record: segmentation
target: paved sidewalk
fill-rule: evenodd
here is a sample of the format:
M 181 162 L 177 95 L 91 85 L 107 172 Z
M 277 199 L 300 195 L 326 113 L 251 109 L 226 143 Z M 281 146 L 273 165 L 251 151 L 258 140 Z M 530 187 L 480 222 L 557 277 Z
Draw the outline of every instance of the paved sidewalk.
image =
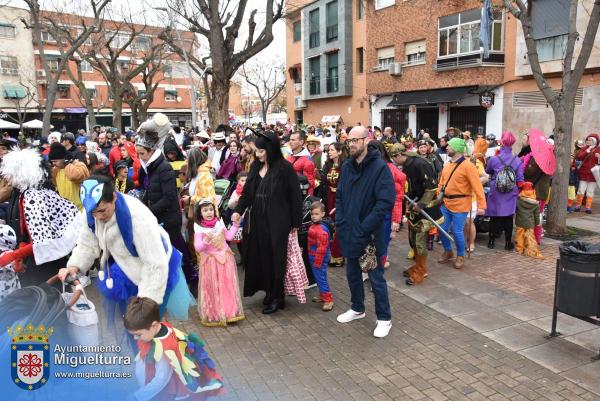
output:
M 375 320 L 372 296 L 367 294 L 367 318 L 344 325 L 335 322 L 336 315 L 349 308 L 349 298 L 344 269 L 329 269 L 336 305 L 332 313 L 321 312 L 317 304 L 298 305 L 293 298 L 289 298 L 286 310 L 271 316 L 261 315 L 262 295 L 244 300 L 247 320 L 226 328 L 203 328 L 197 324 L 197 316 L 181 325 L 187 330 L 200 332 L 207 341 L 209 349 L 226 379 L 229 392 L 222 400 L 504 400 L 544 400 L 600 400 L 593 385 L 588 385 L 596 376 L 592 367 L 576 371 L 570 356 L 574 351 L 575 360 L 582 368 L 593 352 L 576 345 L 567 349 L 566 372 L 543 360 L 544 349 L 540 350 L 537 358 L 524 352 L 525 348 L 497 340 L 515 337 L 513 333 L 500 333 L 494 338 L 491 333 L 502 328 L 523 325 L 522 320 L 506 312 L 498 319 L 502 324 L 495 323 L 486 314 L 498 313 L 491 308 L 493 294 L 505 299 L 506 306 L 527 300 L 521 295 L 502 294 L 498 288 L 453 269 L 433 268 L 431 277 L 425 285 L 412 288 L 405 287 L 400 271 L 409 263 L 399 257 L 405 249 L 402 239 L 392 248 L 392 266 L 388 273 L 394 325 L 390 335 L 385 339 L 375 339 L 372 335 Z M 558 344 L 567 340 L 559 339 L 548 341 L 543 338 L 544 331 L 535 327 L 539 335 L 533 342 L 537 344 Z

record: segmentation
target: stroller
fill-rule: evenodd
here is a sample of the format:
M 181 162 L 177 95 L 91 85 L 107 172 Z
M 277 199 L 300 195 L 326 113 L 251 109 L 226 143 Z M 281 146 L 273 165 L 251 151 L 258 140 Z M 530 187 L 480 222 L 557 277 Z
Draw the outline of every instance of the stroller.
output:
M 228 211 L 227 206 L 232 193 L 235 189 L 235 185 L 232 185 L 232 181 L 225 179 L 218 179 L 214 181 L 214 183 L 218 212 L 220 216 L 226 216 Z

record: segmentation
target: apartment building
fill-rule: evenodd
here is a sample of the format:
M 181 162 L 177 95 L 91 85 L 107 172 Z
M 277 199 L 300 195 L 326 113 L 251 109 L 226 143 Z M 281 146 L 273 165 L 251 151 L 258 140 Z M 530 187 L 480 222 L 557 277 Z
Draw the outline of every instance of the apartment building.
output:
M 33 49 L 31 32 L 21 23 L 20 18 L 28 18 L 28 13 L 24 10 L 12 7 L 3 7 L 0 16 L 0 118 L 12 121 L 19 121 L 18 114 L 30 111 L 38 111 L 37 95 L 35 75 Z
M 515 18 L 511 18 L 507 22 L 505 32 L 506 42 L 511 48 L 507 49 L 503 106 L 504 110 L 503 125 L 506 129 L 521 134 L 531 128 L 538 128 L 550 136 L 554 127 L 554 115 L 533 78 L 521 26 Z M 560 91 L 564 54 L 567 38 L 569 17 L 568 13 L 569 9 L 561 6 L 562 0 L 547 0 L 536 2 L 536 6 L 531 10 L 534 23 L 533 35 L 537 42 L 537 50 L 542 70 L 547 77 L 551 87 Z M 597 73 L 600 66 L 600 32 L 598 32 L 592 52 L 577 92 L 573 130 L 574 139 L 583 138 L 591 132 L 598 132 L 600 127 L 600 80 Z M 586 10 L 590 10 L 593 4 L 593 0 L 584 0 L 578 4 L 577 26 L 579 33 L 584 32 L 590 18 Z M 578 40 L 575 45 L 574 58 L 578 57 L 583 40 Z
M 416 134 L 421 130 L 428 131 L 434 138 L 443 135 L 449 126 L 473 132 L 500 134 L 502 130 L 504 65 L 505 61 L 504 38 L 506 15 L 500 8 L 494 12 L 494 20 L 489 29 L 491 48 L 488 57 L 484 56 L 479 44 L 479 34 L 481 27 L 482 4 L 481 0 L 446 0 L 442 1 L 420 0 L 407 1 L 397 0 L 374 0 L 366 2 L 367 41 L 366 56 L 366 77 L 368 93 L 371 97 L 371 125 L 382 127 L 390 126 L 398 133 L 404 133 L 408 127 Z
M 287 80 L 287 106 L 289 119 L 297 123 L 315 124 L 319 123 L 330 124 L 342 122 L 346 125 L 354 125 L 358 123 L 369 125 L 369 99 L 366 93 L 366 81 L 364 65 L 364 51 L 366 43 L 365 28 L 365 0 L 328 0 L 306 1 L 299 0 L 287 5 L 286 14 L 286 64 L 288 73 Z

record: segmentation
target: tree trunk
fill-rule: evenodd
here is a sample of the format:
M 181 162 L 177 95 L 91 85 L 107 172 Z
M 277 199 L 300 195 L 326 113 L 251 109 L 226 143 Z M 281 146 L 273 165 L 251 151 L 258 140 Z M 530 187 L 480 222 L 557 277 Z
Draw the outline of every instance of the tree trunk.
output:
M 546 228 L 549 233 L 559 235 L 567 234 L 566 221 L 566 209 L 571 161 L 570 158 L 574 113 L 574 102 L 566 102 L 563 99 L 554 111 L 555 119 L 555 141 L 554 145 L 557 168 L 553 176 L 550 203 L 548 209 L 548 218 L 546 224 Z
M 261 111 L 262 115 L 263 123 L 267 124 L 267 113 L 269 105 L 269 104 L 263 101 L 261 101 Z
M 213 100 L 208 102 L 208 106 L 210 125 L 213 129 L 222 124 L 229 124 L 229 94 L 230 80 L 223 80 L 215 79 L 212 83 L 212 94 Z
M 49 80 L 46 93 L 46 102 L 45 104 L 43 118 L 42 135 L 47 135 L 50 131 L 51 119 L 51 115 L 54 104 L 56 97 L 57 84 L 55 80 L 51 80 L 55 82 L 52 82 Z
M 94 126 L 96 125 L 96 120 L 94 107 L 92 101 L 88 101 L 88 99 L 84 99 L 86 108 L 87 109 L 89 125 L 90 125 L 90 129 Z
M 113 119 L 112 126 L 117 129 L 118 134 L 123 132 L 122 127 L 122 108 L 123 102 L 119 95 L 115 94 L 112 104 Z
M 138 105 L 134 103 L 135 104 L 128 104 L 130 105 L 131 113 L 131 129 L 135 131 L 136 130 L 140 123 L 138 111 Z

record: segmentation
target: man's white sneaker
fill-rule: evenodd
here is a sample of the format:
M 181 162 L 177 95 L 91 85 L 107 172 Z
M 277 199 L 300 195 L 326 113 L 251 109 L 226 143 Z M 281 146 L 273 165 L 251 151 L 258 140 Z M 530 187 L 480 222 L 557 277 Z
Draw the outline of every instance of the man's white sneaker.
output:
M 349 309 L 349 310 L 337 316 L 337 321 L 341 323 L 346 323 L 350 322 L 354 320 L 361 319 L 365 317 L 365 312 L 360 313 L 356 312 L 351 309 Z
M 392 325 L 392 321 L 383 321 L 377 320 L 377 325 L 373 333 L 374 336 L 378 338 L 382 338 L 386 337 L 389 333 L 391 329 Z

